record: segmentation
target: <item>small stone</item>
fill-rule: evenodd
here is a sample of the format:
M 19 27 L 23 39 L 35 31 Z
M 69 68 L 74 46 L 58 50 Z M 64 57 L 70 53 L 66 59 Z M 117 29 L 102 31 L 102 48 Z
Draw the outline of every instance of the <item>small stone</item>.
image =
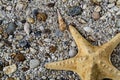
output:
M 40 62 L 40 61 L 36 59 L 32 59 L 31 61 L 30 59 L 30 68 L 35 68 L 39 66 Z
M 37 37 L 41 36 L 42 31 L 41 33 L 41 31 L 36 31 L 35 30 L 34 35 Z
M 22 22 L 20 23 L 26 23 L 26 20 L 24 19 L 20 21 Z
M 109 3 L 113 3 L 117 1 L 115 0 L 109 0 Z
M 116 23 L 116 27 L 120 28 L 120 19 L 118 19 Z
M 7 29 L 6 30 L 7 33 L 11 35 L 12 34 L 13 34 L 16 29 L 17 25 L 13 22 L 10 22 L 8 25 Z
M 92 13 L 92 17 L 94 20 L 98 20 L 100 17 L 100 13 L 98 12 L 94 12 Z
M 78 18 L 79 22 L 83 24 L 86 24 L 87 23 L 84 19 L 80 18 Z
M 47 6 L 50 7 L 54 7 L 55 3 L 48 3 Z
M 39 9 L 34 9 L 32 12 L 34 18 L 36 18 L 37 14 L 39 13 L 38 10 Z
M 119 8 L 120 6 L 120 0 L 117 0 L 116 4 Z
M 3 28 L 1 26 L 0 28 L 0 34 L 4 33 L 3 32 Z
M 51 39 L 47 38 L 45 38 L 44 41 L 49 43 L 49 42 L 53 41 Z
M 30 47 L 30 52 L 34 54 L 37 52 L 35 49 Z
M 30 24 L 26 22 L 24 25 L 24 31 L 25 31 L 27 35 L 29 35 L 31 31 L 30 28 Z
M 28 16 L 27 21 L 32 24 L 36 21 L 32 18 L 30 17 L 29 17 Z
M 108 8 L 111 8 L 115 6 L 115 3 L 110 3 L 112 4 L 108 4 Z
M 20 11 L 23 10 L 24 4 L 22 2 L 18 2 L 16 6 L 16 10 Z
M 38 13 L 37 16 L 37 20 L 40 21 L 46 21 L 47 18 L 47 14 L 45 13 Z
M 15 55 L 14 60 L 19 62 L 23 62 L 25 60 L 25 56 L 21 53 L 19 53 Z
M 100 12 L 101 11 L 101 7 L 100 6 L 96 6 L 94 9 L 95 12 Z
M 20 47 L 22 47 L 29 48 L 30 46 L 29 42 L 25 40 L 19 42 Z
M 1 79 L 4 75 L 3 71 L 0 71 L 0 77 Z
M 41 76 L 43 77 L 41 78 L 46 80 L 46 76 Z
M 66 2 L 68 0 L 63 0 L 61 1 Z
M 83 29 L 87 32 L 89 33 L 93 31 L 90 27 L 84 27 Z
M 2 42 L 0 42 L 0 48 L 3 47 L 4 43 Z
M 30 68 L 26 67 L 23 67 L 22 70 L 24 71 L 26 71 Z
M 68 53 L 70 57 L 74 57 L 75 56 L 77 52 L 75 48 L 71 48 L 69 51 L 69 53 Z
M 6 9 L 7 10 L 9 11 L 12 10 L 12 6 L 7 6 Z
M 3 68 L 4 64 L 1 60 L 0 62 L 0 71 L 3 71 Z
M 97 4 L 101 4 L 99 3 L 103 0 L 91 0 L 92 3 Z
M 3 69 L 4 73 L 8 75 L 11 74 L 17 70 L 17 66 L 14 64 L 12 64 L 12 65 L 4 67 Z
M 45 29 L 44 32 L 46 34 L 50 34 L 51 32 L 51 30 L 49 29 Z
M 49 49 L 50 52 L 53 53 L 56 51 L 57 47 L 55 46 L 50 46 Z
M 3 20 L 0 20 L 0 26 L 3 22 Z
M 15 80 L 15 78 L 11 77 L 9 77 L 5 80 Z
M 75 17 L 73 16 L 81 15 L 83 11 L 81 7 L 77 6 L 75 6 L 68 9 L 69 10 L 67 14 L 70 16 Z
M 95 40 L 91 35 L 87 37 L 89 38 L 89 40 L 93 42 L 95 42 Z
M 17 35 L 15 36 L 16 40 L 20 40 L 24 38 L 23 37 L 22 35 Z
M 44 31 L 44 26 L 40 26 L 39 29 L 42 31 Z

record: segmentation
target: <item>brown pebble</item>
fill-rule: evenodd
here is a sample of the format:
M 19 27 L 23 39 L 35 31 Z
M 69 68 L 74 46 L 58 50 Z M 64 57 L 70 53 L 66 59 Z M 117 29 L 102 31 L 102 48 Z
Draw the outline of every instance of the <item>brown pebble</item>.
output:
M 89 0 L 93 3 L 99 5 L 101 1 L 102 0 Z
M 4 39 L 8 38 L 8 35 L 5 31 L 2 35 Z
M 8 77 L 7 80 L 16 80 L 12 77 Z
M 3 28 L 1 26 L 0 28 L 0 34 L 4 33 L 3 32 Z
M 100 17 L 100 13 L 98 12 L 94 12 L 92 13 L 92 17 L 94 20 L 98 20 Z
M 25 60 L 25 56 L 21 53 L 20 53 L 16 54 L 16 55 L 14 59 L 15 61 L 22 62 Z
M 54 53 L 56 50 L 57 49 L 56 46 L 50 46 L 49 49 L 50 52 Z
M 22 70 L 24 71 L 26 71 L 30 68 L 26 67 L 23 67 Z
M 37 16 L 37 20 L 42 21 L 46 21 L 47 17 L 47 14 L 45 13 L 38 13 Z
M 54 7 L 55 3 L 48 3 L 47 6 L 50 7 Z

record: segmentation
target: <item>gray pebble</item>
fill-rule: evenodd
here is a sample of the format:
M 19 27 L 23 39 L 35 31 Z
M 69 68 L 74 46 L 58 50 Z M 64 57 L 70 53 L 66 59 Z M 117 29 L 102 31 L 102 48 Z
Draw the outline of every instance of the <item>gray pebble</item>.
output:
M 13 34 L 16 29 L 17 25 L 13 22 L 10 22 L 8 25 L 6 32 L 9 34 Z
M 70 57 L 74 57 L 77 53 L 76 49 L 75 48 L 71 48 L 69 51 L 69 55 Z
M 116 27 L 119 27 L 120 29 L 120 19 L 118 19 L 116 23 Z
M 32 59 L 31 61 L 30 59 L 30 68 L 35 68 L 39 66 L 40 62 L 40 61 L 36 59 Z

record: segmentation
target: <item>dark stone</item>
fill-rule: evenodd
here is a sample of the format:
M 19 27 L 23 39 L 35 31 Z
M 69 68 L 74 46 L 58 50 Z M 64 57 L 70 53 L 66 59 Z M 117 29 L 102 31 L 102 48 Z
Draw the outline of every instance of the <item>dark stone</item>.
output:
M 69 7 L 68 15 L 73 17 L 79 15 L 81 15 L 83 11 L 81 7 L 77 6 L 75 6 L 70 8 Z
M 26 20 L 24 19 L 20 21 L 22 22 L 20 23 L 26 23 Z
M 55 3 L 48 3 L 47 6 L 50 7 L 54 7 L 55 5 Z
M 16 54 L 14 60 L 19 62 L 23 62 L 25 60 L 25 56 L 21 53 L 17 53 L 19 54 Z
M 34 35 L 37 37 L 41 36 L 42 31 L 41 33 L 41 31 L 38 31 L 34 32 Z
M 3 67 L 4 65 L 2 61 L 0 61 L 0 71 L 3 71 Z
M 0 26 L 2 24 L 3 20 L 0 20 Z
M 29 42 L 25 40 L 26 41 L 20 41 L 19 43 L 20 47 L 29 48 L 30 46 Z
M 13 22 L 10 22 L 8 25 L 7 30 L 6 29 L 7 34 L 8 34 L 12 35 L 16 29 L 17 25 Z
M 109 78 L 103 78 L 105 79 L 101 79 L 104 80 L 113 80 Z
M 36 18 L 37 14 L 39 13 L 38 10 L 39 9 L 34 9 L 32 12 L 34 18 Z
M 46 34 L 50 34 L 51 32 L 51 30 L 49 29 L 45 29 L 44 32 Z

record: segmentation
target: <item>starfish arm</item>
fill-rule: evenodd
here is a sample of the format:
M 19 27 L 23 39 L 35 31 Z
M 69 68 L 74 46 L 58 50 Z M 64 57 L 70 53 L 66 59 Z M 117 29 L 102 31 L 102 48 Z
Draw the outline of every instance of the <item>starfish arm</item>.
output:
M 114 49 L 120 42 L 120 33 L 118 34 L 108 42 L 101 46 L 101 49 L 105 51 L 106 54 L 107 52 L 107 55 L 111 55 L 111 54 Z
M 77 47 L 78 45 L 78 50 L 82 50 L 81 51 L 83 50 L 83 52 L 90 50 L 94 49 L 92 48 L 96 46 L 93 46 L 83 37 L 82 36 L 72 25 L 69 25 L 69 29 L 74 40 L 75 40 Z
M 70 59 L 64 60 L 56 62 L 49 63 L 45 64 L 45 67 L 49 69 L 62 70 L 73 70 L 71 71 L 76 70 L 76 63 L 74 58 L 72 58 Z

